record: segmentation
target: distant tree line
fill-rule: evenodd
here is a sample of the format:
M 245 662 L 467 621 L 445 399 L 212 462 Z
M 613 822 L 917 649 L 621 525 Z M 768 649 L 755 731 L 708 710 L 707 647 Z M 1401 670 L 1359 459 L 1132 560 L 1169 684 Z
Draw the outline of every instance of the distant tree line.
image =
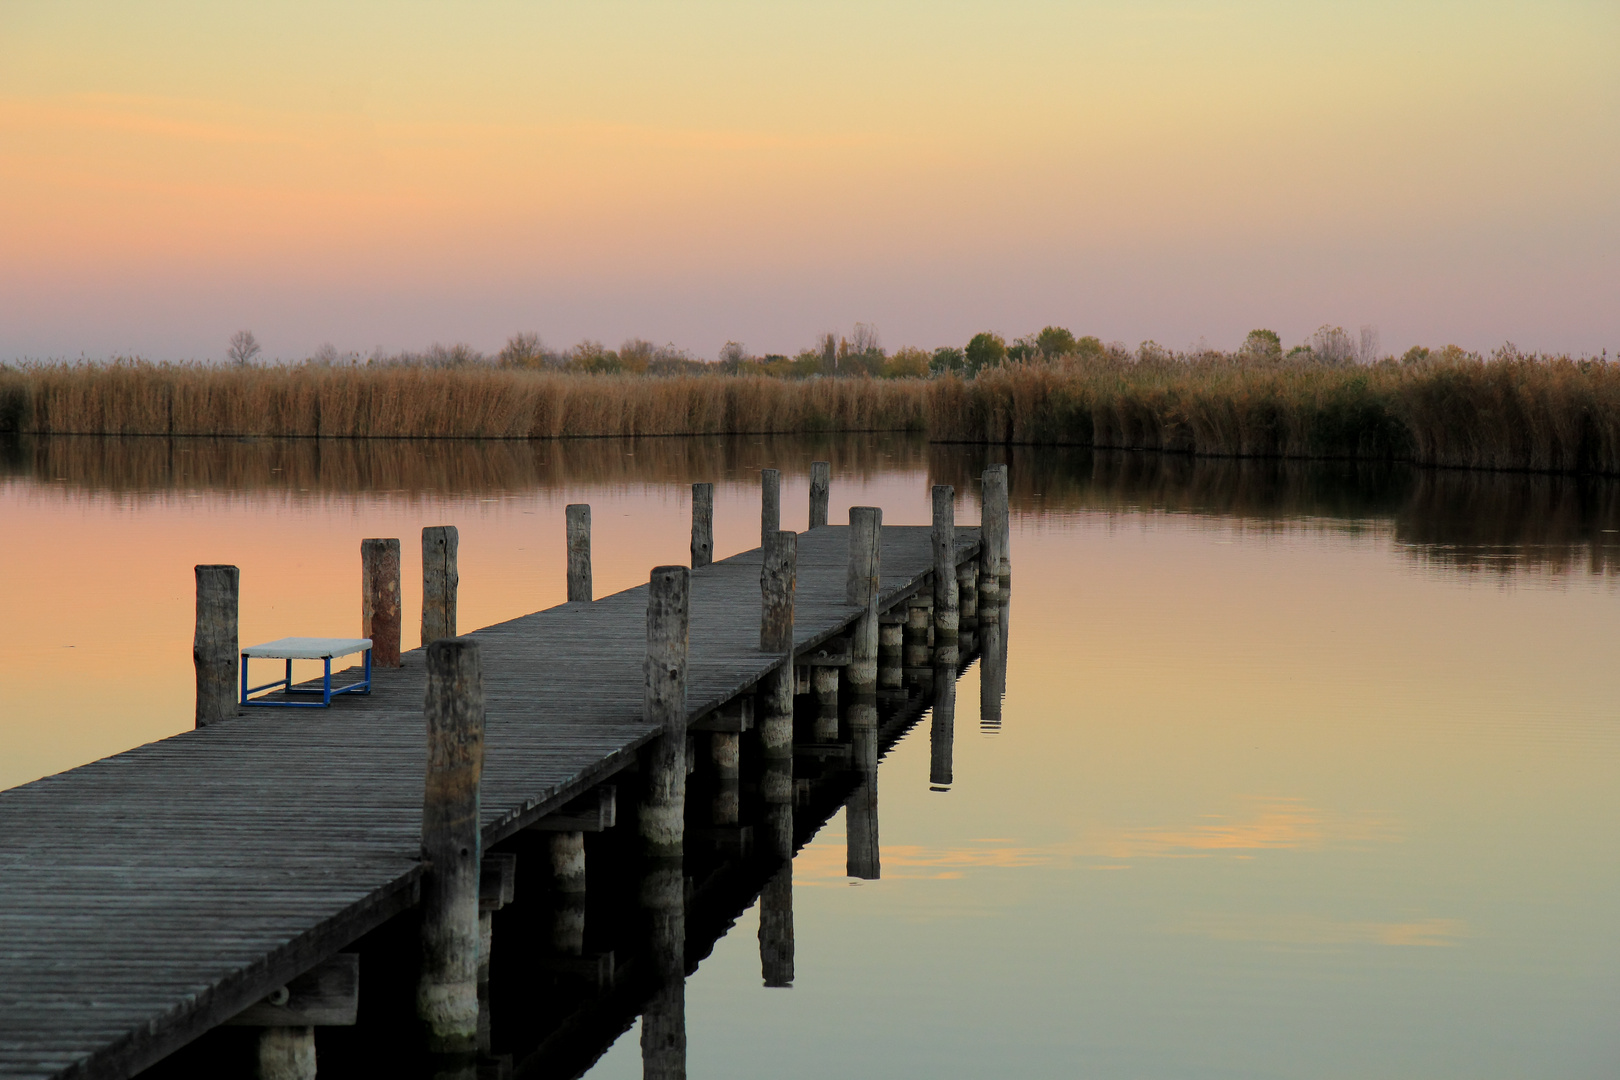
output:
M 1006 365 L 1038 363 L 1149 363 L 1224 360 L 1251 365 L 1285 363 L 1335 367 L 1398 360 L 1380 353 L 1376 328 L 1364 325 L 1356 336 L 1338 326 L 1324 325 L 1303 342 L 1285 351 L 1280 335 L 1269 329 L 1253 329 L 1235 352 L 1227 353 L 1201 346 L 1178 353 L 1149 339 L 1135 348 L 1050 325 L 1009 342 L 995 331 L 977 332 L 962 346 L 940 346 L 931 350 L 910 346 L 887 352 L 875 325 L 858 322 L 848 335 L 826 332 L 797 354 L 754 354 L 740 341 L 727 341 L 714 362 L 700 358 L 672 344 L 658 345 L 639 337 L 626 340 L 615 350 L 592 338 L 560 351 L 547 346 L 537 333 L 516 333 L 493 357 L 465 344 L 433 346 L 420 352 L 340 356 L 329 344 L 308 360 L 321 365 L 445 368 L 480 366 L 590 374 L 622 374 L 660 376 L 699 374 L 758 375 L 784 379 L 858 377 L 892 379 L 953 375 L 967 379 Z M 243 330 L 231 338 L 228 360 L 236 366 L 248 366 L 261 352 L 253 334 Z M 1453 345 L 1435 352 L 1419 345 L 1397 359 L 1409 364 L 1434 356 L 1454 358 L 1469 354 Z

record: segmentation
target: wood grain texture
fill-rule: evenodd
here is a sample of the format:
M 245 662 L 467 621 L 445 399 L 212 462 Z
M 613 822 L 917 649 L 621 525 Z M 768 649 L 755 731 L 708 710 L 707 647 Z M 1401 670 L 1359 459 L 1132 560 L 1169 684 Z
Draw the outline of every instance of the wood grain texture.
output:
M 424 657 L 420 649 L 403 653 L 401 668 L 376 671 L 373 695 L 337 699 L 330 710 L 264 710 L 165 739 L 0 794 L 0 1077 L 127 1077 L 247 1008 L 416 902 L 420 876 L 426 746 Z M 643 717 L 647 587 L 642 586 L 586 604 L 565 604 L 473 632 L 482 653 L 486 725 L 480 816 L 485 848 L 559 810 L 629 765 L 658 730 Z M 761 551 L 756 548 L 691 572 L 686 714 L 700 719 L 755 687 L 784 660 L 759 650 Z M 798 536 L 793 651 L 802 657 L 847 634 L 861 610 L 846 603 L 850 530 L 830 525 Z M 929 527 L 884 527 L 879 609 L 891 608 L 922 588 L 933 563 Z M 958 561 L 977 555 L 977 530 L 958 528 Z

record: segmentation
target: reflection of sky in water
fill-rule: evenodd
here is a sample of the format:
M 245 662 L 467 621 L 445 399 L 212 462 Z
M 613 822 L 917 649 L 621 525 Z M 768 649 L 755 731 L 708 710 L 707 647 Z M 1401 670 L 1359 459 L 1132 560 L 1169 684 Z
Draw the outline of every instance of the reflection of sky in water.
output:
M 1001 728 L 981 730 L 977 665 L 959 686 L 953 785 L 931 792 L 927 722 L 894 747 L 880 771 L 881 881 L 847 879 L 841 813 L 795 861 L 796 976 L 792 990 L 762 989 L 754 911 L 718 944 L 688 985 L 689 1073 L 694 1076 L 1590 1076 L 1611 1074 L 1620 1052 L 1612 1011 L 1620 990 L 1620 829 L 1613 586 L 1588 544 L 1607 524 L 1608 490 L 1569 493 L 1546 481 L 1517 501 L 1478 477 L 1430 499 L 1445 510 L 1425 518 L 1412 483 L 1349 501 L 1342 516 L 1304 499 L 1287 514 L 1223 516 L 1211 507 L 1173 506 L 1176 486 L 1165 479 L 1137 512 L 1117 503 L 1094 467 L 1054 514 L 1025 503 L 1015 520 L 1007 693 Z M 4 784 L 179 730 L 190 715 L 191 564 L 233 559 L 244 567 L 244 639 L 349 628 L 355 619 L 355 543 L 364 535 L 405 535 L 407 644 L 415 644 L 414 531 L 448 519 L 462 526 L 463 621 L 476 626 L 561 600 L 563 504 L 593 502 L 600 592 L 633 585 L 653 563 L 685 558 L 687 510 L 680 490 L 617 475 L 501 494 L 289 498 L 273 491 L 233 496 L 217 489 L 127 500 L 16 475 L 0 491 L 13 549 L 3 581 L 11 610 L 3 635 Z M 892 522 L 926 520 L 926 482 L 977 463 L 902 452 L 894 470 L 834 484 L 834 520 L 849 503 L 879 502 Z M 1521 560 L 1487 575 L 1425 543 L 1511 532 L 1533 543 L 1537 527 L 1566 558 Z M 745 470 L 717 498 L 717 549 L 748 547 L 759 525 Z M 635 1034 L 621 1038 L 592 1077 L 640 1075 Z M 801 525 L 804 476 L 788 471 L 784 525 Z M 1455 519 L 1458 504 L 1521 516 L 1491 523 Z M 1067 480 L 1051 463 L 1039 489 L 1043 499 Z

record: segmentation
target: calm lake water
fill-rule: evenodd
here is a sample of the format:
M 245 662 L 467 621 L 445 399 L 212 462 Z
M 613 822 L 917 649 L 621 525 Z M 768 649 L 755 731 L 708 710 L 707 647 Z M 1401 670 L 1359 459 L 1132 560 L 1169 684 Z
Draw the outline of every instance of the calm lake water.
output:
M 0 570 L 8 617 L 0 625 L 0 787 L 23 783 L 190 727 L 193 564 L 226 561 L 242 567 L 242 641 L 358 630 L 358 540 L 403 537 L 406 645 L 415 645 L 421 526 L 451 523 L 461 528 L 461 626 L 473 628 L 563 602 L 563 506 L 592 503 L 597 595 L 643 583 L 652 564 L 687 561 L 690 482 L 716 481 L 716 556 L 756 545 L 758 469 L 784 470 L 784 528 L 804 528 L 809 461 L 833 461 L 832 521 L 853 505 L 882 505 L 887 523 L 927 524 L 931 483 L 956 484 L 959 522 L 977 522 L 976 476 L 991 459 L 1010 464 L 1014 579 L 1000 724 L 981 724 L 978 663 L 958 683 L 952 783 L 931 785 L 928 717 L 895 745 L 880 765 L 881 879 L 846 877 L 844 813 L 836 813 L 793 862 L 795 970 L 791 989 L 762 986 L 757 906 L 743 911 L 686 983 L 688 1073 L 700 1077 L 1599 1077 L 1620 1069 L 1620 662 L 1620 485 L 1554 478 L 963 447 L 877 438 L 654 440 L 492 445 L 58 439 L 0 443 L 0 505 L 10 548 Z M 635 1025 L 603 1035 L 592 1080 L 643 1075 Z M 524 1017 L 496 1008 L 497 1038 L 521 1042 Z

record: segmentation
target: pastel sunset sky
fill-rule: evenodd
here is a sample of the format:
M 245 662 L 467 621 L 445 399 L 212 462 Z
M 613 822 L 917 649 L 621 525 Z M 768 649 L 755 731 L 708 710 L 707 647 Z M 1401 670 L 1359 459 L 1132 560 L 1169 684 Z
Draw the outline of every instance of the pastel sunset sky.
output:
M 325 344 L 358 354 L 462 341 L 492 352 L 513 332 L 536 331 L 552 346 L 639 336 L 711 357 L 730 338 L 758 353 L 798 351 L 819 332 L 875 323 L 886 346 L 957 344 L 984 328 L 1013 337 L 1053 323 L 1110 340 L 1234 348 L 1251 327 L 1274 327 L 1291 344 L 1324 324 L 1377 326 L 1386 352 L 1416 343 L 1613 353 L 1620 340 L 1620 7 L 1611 0 L 1196 0 L 785 2 L 169 3 L 0 0 L 0 357 L 220 358 L 233 330 L 253 329 L 270 357 L 302 358 Z

